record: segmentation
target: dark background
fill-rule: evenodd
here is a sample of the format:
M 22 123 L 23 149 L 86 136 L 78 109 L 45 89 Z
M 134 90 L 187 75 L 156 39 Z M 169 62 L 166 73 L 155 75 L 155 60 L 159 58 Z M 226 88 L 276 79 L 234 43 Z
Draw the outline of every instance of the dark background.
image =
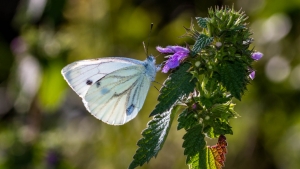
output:
M 155 24 L 149 40 L 149 52 L 156 56 L 160 53 L 154 50 L 157 45 L 183 45 L 191 39 L 177 38 L 184 34 L 183 26 L 189 27 L 192 18 L 196 16 L 207 17 L 207 8 L 224 5 L 233 6 L 237 10 L 242 9 L 249 17 L 248 21 L 255 38 L 253 47 L 264 54 L 264 58 L 255 63 L 256 76 L 241 101 L 236 101 L 236 110 L 242 117 L 230 120 L 235 134 L 226 136 L 229 143 L 225 169 L 293 169 L 300 168 L 300 61 L 300 0 L 238 0 L 234 1 L 210 0 L 164 0 L 112 0 L 13 0 L 7 1 L 1 0 L 0 5 L 0 168 L 19 169 L 61 168 L 66 169 L 93 169 L 98 168 L 111 169 L 128 167 L 137 148 L 136 143 L 141 136 L 141 132 L 146 126 L 149 114 L 154 107 L 159 92 L 152 86 L 144 106 L 137 118 L 122 126 L 110 126 L 96 119 L 86 111 L 80 99 L 67 85 L 60 72 L 65 65 L 77 60 L 111 56 L 123 56 L 142 60 L 146 58 L 142 44 L 148 37 L 151 21 Z M 175 121 L 166 142 L 157 158 L 142 167 L 146 169 L 186 168 L 182 145 L 183 131 L 176 131 Z M 156 80 L 161 83 L 167 78 L 166 74 L 158 73 Z M 163 56 L 157 58 L 159 64 L 163 61 Z M 217 140 L 208 140 L 211 145 Z M 161 88 L 155 82 L 156 87 Z

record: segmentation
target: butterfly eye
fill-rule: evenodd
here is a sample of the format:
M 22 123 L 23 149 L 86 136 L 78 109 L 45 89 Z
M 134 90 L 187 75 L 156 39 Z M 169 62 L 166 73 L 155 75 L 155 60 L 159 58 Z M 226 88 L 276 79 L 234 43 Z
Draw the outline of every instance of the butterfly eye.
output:
M 91 80 L 87 80 L 86 83 L 88 85 L 92 85 L 93 82 Z

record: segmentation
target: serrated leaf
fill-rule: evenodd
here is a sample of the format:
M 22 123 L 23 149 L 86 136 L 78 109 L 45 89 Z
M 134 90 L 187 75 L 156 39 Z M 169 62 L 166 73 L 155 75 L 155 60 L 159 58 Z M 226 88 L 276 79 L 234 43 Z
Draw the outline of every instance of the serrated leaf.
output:
M 244 92 L 246 88 L 246 86 L 249 82 L 248 77 L 248 70 L 246 69 L 245 68 L 241 62 L 237 61 L 232 62 L 228 61 L 224 61 L 223 63 L 218 65 L 218 71 L 219 77 L 216 76 L 218 79 L 232 95 L 233 96 L 239 100 L 241 100 L 241 96 Z
M 197 23 L 199 26 L 199 27 L 203 28 L 207 28 L 207 19 L 209 18 L 196 17 Z
M 217 117 L 221 117 L 223 119 L 228 120 L 233 117 L 235 118 L 240 116 L 233 110 L 234 104 L 233 104 L 229 102 L 228 102 L 224 104 L 216 104 L 212 107 L 211 111 L 213 114 L 220 115 Z
M 225 166 L 224 165 L 225 159 L 225 155 L 227 152 L 227 148 L 226 150 L 227 145 L 226 138 L 224 135 L 220 135 L 217 144 L 213 146 L 207 146 L 206 148 L 206 143 L 204 139 L 204 134 L 202 134 L 202 126 L 200 125 L 196 125 L 196 126 L 188 130 L 186 134 L 185 134 L 183 138 L 184 140 L 183 147 L 185 148 L 184 153 L 187 157 L 186 163 L 188 164 L 190 169 L 220 169 Z
M 207 134 L 208 137 L 213 138 L 214 138 L 220 135 L 231 134 L 233 134 L 232 128 L 228 123 L 226 120 L 221 120 L 220 118 L 216 118 L 212 117 L 208 120 L 206 120 L 203 122 L 205 125 L 203 132 Z
M 200 96 L 200 103 L 203 104 L 201 105 L 206 107 L 209 108 L 213 106 L 213 102 L 212 102 L 211 98 L 208 98 L 204 96 Z
M 225 155 L 227 152 L 227 146 L 226 137 L 224 135 L 220 135 L 217 144 L 213 146 L 208 146 L 207 149 L 208 149 L 207 153 L 209 168 L 213 168 L 220 169 L 226 165 L 224 163 L 226 159 Z
M 205 158 L 206 153 L 205 146 L 206 146 L 205 137 L 203 133 L 202 132 L 202 125 L 200 124 L 197 125 L 187 130 L 187 132 L 183 137 L 184 140 L 183 145 L 184 149 L 185 147 L 184 154 L 185 155 L 187 155 L 186 163 L 188 164 L 190 169 L 206 169 L 207 164 L 206 163 L 206 156 Z
M 194 45 L 192 49 L 193 52 L 197 53 L 202 49 L 207 46 L 210 45 L 213 40 L 213 37 L 208 37 L 207 35 L 201 34 L 200 34 L 196 40 Z
M 190 111 L 187 109 L 186 109 L 179 115 L 178 119 L 178 123 L 177 130 L 179 130 L 183 128 L 186 130 L 187 130 L 196 125 L 197 124 L 199 124 L 198 119 L 194 116 L 196 116 L 195 112 Z
M 138 166 L 142 166 L 144 163 L 149 162 L 152 157 L 156 157 L 159 151 L 162 147 L 165 141 L 172 123 L 175 115 L 178 110 L 179 110 L 180 106 L 174 106 L 174 108 L 169 111 L 166 112 L 161 114 L 155 115 L 153 119 L 148 123 L 147 127 L 142 133 L 143 138 L 139 140 L 137 144 L 139 147 L 136 152 L 137 153 L 133 156 L 134 160 L 130 163 L 129 169 L 133 169 L 137 167 Z
M 171 108 L 178 100 L 182 98 L 182 96 L 187 95 L 192 92 L 193 92 L 195 87 L 196 79 L 192 79 L 193 75 L 188 72 L 187 72 L 190 67 L 190 63 L 184 63 L 173 73 L 168 77 L 164 83 L 163 87 L 161 88 L 159 97 L 158 98 L 159 103 L 156 105 L 155 109 L 151 112 L 150 116 L 152 116 L 163 113 Z
M 215 104 L 223 104 L 229 102 L 232 98 L 232 97 L 225 95 L 226 96 L 222 95 L 224 96 L 217 95 L 212 96 L 215 97 L 213 99 Z
M 207 127 L 204 127 L 203 131 L 206 135 L 207 137 L 211 138 L 215 138 L 216 136 L 214 132 L 214 128 L 210 126 L 205 126 Z
M 217 79 L 211 78 L 210 77 L 207 81 L 206 85 L 205 86 L 206 91 L 210 93 L 211 93 L 216 90 L 218 86 L 217 87 L 218 84 L 216 80 Z

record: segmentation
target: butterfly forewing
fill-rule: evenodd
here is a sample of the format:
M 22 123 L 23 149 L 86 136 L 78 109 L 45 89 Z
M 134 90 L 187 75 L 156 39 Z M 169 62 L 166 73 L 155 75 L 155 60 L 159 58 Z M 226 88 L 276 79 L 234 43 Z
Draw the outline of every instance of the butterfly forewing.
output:
M 104 76 L 116 70 L 126 67 L 138 64 L 142 64 L 142 62 L 140 61 L 127 58 L 113 57 L 115 58 L 107 58 L 101 59 L 87 60 L 79 61 L 68 65 L 62 69 L 62 75 L 63 75 L 65 79 L 71 87 L 80 97 L 84 97 L 87 91 L 90 87 L 93 84 Z

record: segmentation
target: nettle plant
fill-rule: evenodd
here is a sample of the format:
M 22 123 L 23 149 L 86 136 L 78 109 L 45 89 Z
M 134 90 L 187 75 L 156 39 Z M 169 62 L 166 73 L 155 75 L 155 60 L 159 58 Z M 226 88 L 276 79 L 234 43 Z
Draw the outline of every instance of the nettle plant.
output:
M 175 117 L 179 114 L 178 120 L 177 130 L 185 130 L 183 146 L 185 155 L 187 156 L 186 163 L 192 169 L 222 168 L 224 165 L 227 144 L 225 134 L 234 134 L 228 120 L 239 116 L 234 110 L 233 98 L 240 100 L 246 89 L 246 86 L 255 78 L 255 72 L 251 64 L 262 57 L 262 53 L 249 49 L 253 40 L 246 21 L 248 17 L 241 11 L 237 11 L 226 7 L 222 8 L 209 9 L 207 18 L 196 17 L 197 27 L 192 22 L 190 28 L 185 28 L 186 32 L 184 36 L 192 38 L 195 44 L 185 47 L 177 46 L 157 47 L 158 51 L 164 54 L 168 54 L 162 72 L 166 73 L 171 70 L 172 72 L 166 80 L 160 90 L 160 94 L 158 98 L 158 103 L 149 116 L 155 116 L 148 124 L 146 129 L 141 133 L 143 137 L 137 142 L 138 148 L 129 167 L 131 169 L 141 166 L 152 158 L 157 156 L 165 141 Z M 217 144 L 213 146 L 208 146 L 204 138 L 218 138 Z

